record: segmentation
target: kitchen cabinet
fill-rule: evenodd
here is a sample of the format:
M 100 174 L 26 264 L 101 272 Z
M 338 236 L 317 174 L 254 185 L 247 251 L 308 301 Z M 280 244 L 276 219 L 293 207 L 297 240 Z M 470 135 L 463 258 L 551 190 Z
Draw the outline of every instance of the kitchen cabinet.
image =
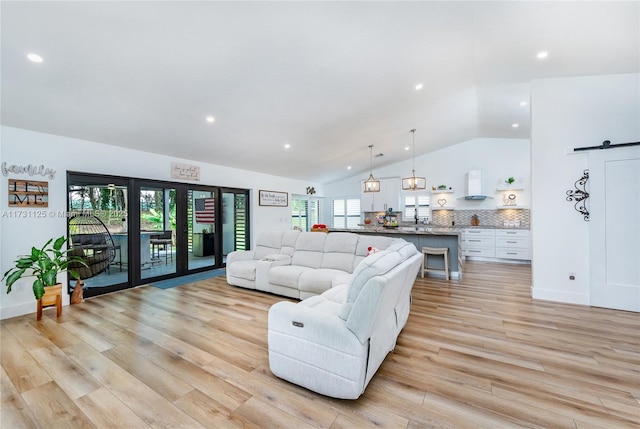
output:
M 496 257 L 501 258 L 523 260 L 531 260 L 530 251 L 529 230 L 509 230 L 501 229 L 495 231 L 496 237 Z
M 496 238 L 494 229 L 464 229 L 462 233 L 462 254 L 465 256 L 473 256 L 490 257 L 492 258 L 496 256 L 495 249 L 495 242 Z
M 386 211 L 391 207 L 394 211 L 398 211 L 401 209 L 400 204 L 400 197 L 401 183 L 400 178 L 388 178 L 386 179 L 380 179 L 380 192 L 374 192 L 366 193 L 362 190 L 364 189 L 363 181 L 361 185 L 361 212 L 377 212 Z
M 462 254 L 465 256 L 472 256 L 492 258 L 522 260 L 531 260 L 529 230 L 495 229 L 464 229 L 462 233 Z

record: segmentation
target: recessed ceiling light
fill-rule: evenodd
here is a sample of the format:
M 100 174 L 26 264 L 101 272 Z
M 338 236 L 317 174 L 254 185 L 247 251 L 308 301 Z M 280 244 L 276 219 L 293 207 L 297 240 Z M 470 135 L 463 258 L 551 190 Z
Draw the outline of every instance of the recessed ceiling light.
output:
M 524 107 L 525 105 L 526 107 L 528 103 L 525 101 L 521 101 L 519 104 L 519 106 Z
M 352 169 L 352 166 L 348 166 L 347 169 L 348 170 Z
M 423 84 L 421 83 L 420 83 L 416 85 L 415 88 L 417 90 L 421 90 L 423 88 Z
M 34 53 L 29 53 L 28 55 L 27 53 L 27 58 L 31 61 L 36 63 L 40 63 L 43 62 L 43 58 L 41 56 Z
M 410 146 L 409 148 L 408 146 L 403 149 L 406 151 L 410 150 Z
M 535 56 L 539 59 L 544 59 L 548 57 L 548 52 L 546 51 L 541 51 Z
M 514 128 L 518 128 L 519 126 L 519 124 L 517 123 L 513 123 L 512 126 Z
M 212 116 L 208 116 L 206 119 L 207 122 L 209 123 L 213 123 L 215 120 L 216 119 Z
M 285 145 L 284 143 L 284 148 L 287 149 L 288 149 L 292 146 L 288 143 L 286 143 Z

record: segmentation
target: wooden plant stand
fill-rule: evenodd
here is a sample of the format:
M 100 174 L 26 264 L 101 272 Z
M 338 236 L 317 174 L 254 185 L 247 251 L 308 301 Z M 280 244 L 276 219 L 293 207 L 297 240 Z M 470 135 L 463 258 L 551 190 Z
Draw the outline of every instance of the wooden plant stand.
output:
M 37 303 L 37 316 L 36 320 L 39 321 L 42 319 L 42 314 L 43 308 L 55 305 L 57 317 L 60 317 L 62 313 L 62 284 L 60 283 L 53 286 L 45 287 L 45 293 Z

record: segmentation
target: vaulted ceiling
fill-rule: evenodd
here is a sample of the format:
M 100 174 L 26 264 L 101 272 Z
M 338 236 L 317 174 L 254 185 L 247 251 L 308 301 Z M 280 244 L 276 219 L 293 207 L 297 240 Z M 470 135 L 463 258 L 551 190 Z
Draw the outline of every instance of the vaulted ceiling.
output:
M 410 159 L 411 129 L 416 127 L 415 150 L 418 155 L 477 137 L 530 138 L 529 91 L 532 79 L 640 72 L 640 3 L 636 1 L 488 2 L 163 2 L 1 2 L 1 124 L 151 152 L 325 184 L 369 170 L 369 144 L 374 145 L 376 167 Z M 28 61 L 28 52 L 42 56 L 41 64 Z M 536 57 L 542 50 L 549 54 L 544 60 Z

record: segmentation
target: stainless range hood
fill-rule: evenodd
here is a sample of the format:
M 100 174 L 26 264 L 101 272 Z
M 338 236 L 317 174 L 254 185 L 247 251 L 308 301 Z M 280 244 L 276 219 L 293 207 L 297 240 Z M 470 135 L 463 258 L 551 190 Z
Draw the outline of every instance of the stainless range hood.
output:
M 470 170 L 466 175 L 466 193 L 464 199 L 467 200 L 483 200 L 487 198 L 486 196 L 482 194 L 482 174 L 481 170 Z

